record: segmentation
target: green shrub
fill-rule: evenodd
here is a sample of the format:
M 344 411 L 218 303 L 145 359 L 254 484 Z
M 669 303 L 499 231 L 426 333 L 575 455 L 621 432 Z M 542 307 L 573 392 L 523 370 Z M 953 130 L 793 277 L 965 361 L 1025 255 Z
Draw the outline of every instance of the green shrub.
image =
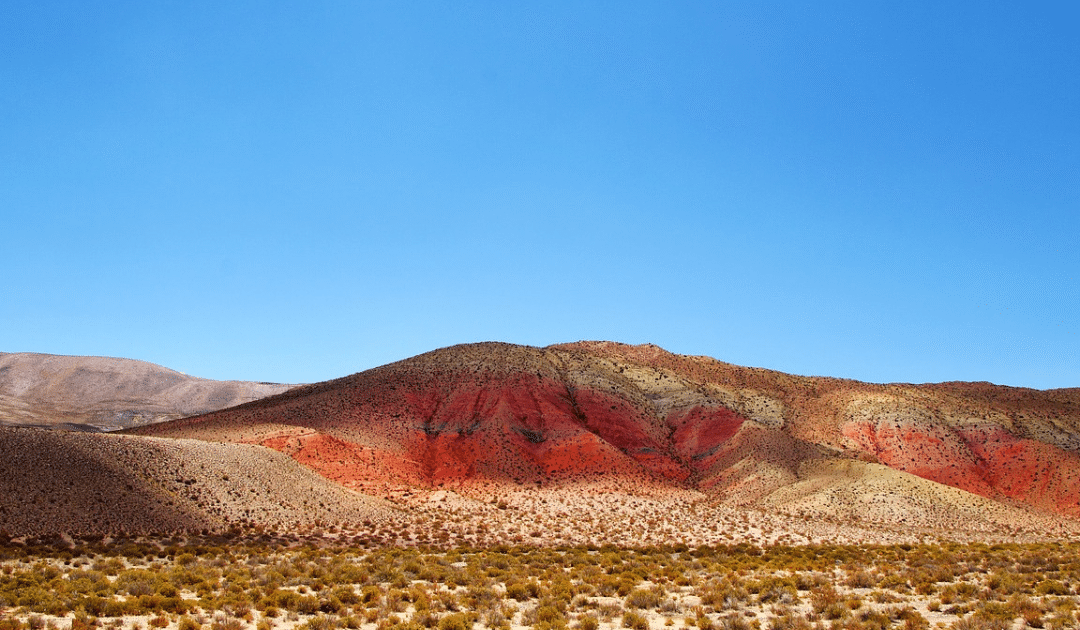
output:
M 345 605 L 354 605 L 360 603 L 360 600 L 352 586 L 347 586 L 343 585 L 336 588 L 332 591 L 332 596 Z

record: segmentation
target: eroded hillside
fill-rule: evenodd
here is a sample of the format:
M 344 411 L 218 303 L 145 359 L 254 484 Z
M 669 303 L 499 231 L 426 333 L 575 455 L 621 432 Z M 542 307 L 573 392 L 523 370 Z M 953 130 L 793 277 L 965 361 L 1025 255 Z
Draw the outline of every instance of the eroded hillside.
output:
M 381 496 L 447 489 L 484 502 L 521 489 L 613 486 L 630 493 L 674 491 L 697 493 L 702 502 L 763 509 L 813 520 L 843 514 L 875 527 L 984 528 L 1002 532 L 1071 526 L 1078 512 L 1080 397 L 1075 390 L 1043 392 L 979 385 L 876 385 L 838 379 L 801 377 L 722 363 L 711 358 L 674 355 L 656 347 L 584 342 L 541 348 L 492 343 L 457 346 L 211 414 L 135 430 L 146 434 L 258 444 L 277 449 L 341 485 Z

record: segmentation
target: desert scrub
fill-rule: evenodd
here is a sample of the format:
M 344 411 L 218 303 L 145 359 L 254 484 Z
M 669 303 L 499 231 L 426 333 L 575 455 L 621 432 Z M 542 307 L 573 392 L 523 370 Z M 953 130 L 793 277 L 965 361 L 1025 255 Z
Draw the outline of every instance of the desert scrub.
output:
M 829 620 L 841 619 L 848 615 L 850 609 L 844 605 L 840 594 L 831 583 L 827 583 L 812 590 L 810 594 L 810 601 L 812 612 L 817 615 Z
M 646 617 L 639 613 L 634 611 L 627 611 L 623 614 L 622 623 L 622 627 L 634 630 L 649 630 L 649 623 Z
M 539 582 L 534 579 L 524 582 L 515 582 L 507 584 L 505 588 L 507 597 L 515 600 L 521 602 L 539 597 L 542 590 Z
M 1056 579 L 1047 579 L 1039 582 L 1035 585 L 1035 592 L 1040 595 L 1067 595 L 1071 593 L 1070 589 L 1062 582 Z
M 849 574 L 844 584 L 850 588 L 874 588 L 877 583 L 873 576 L 868 572 L 860 569 L 850 573 Z
M 553 603 L 549 602 L 538 606 L 535 611 L 535 620 L 532 625 L 538 630 L 555 630 L 567 628 L 567 620 L 563 611 Z
M 665 594 L 662 588 L 658 586 L 647 589 L 636 588 L 630 591 L 625 598 L 624 603 L 627 608 L 648 609 L 654 609 L 659 607 L 664 600 Z
M 453 613 L 445 616 L 438 620 L 438 630 L 472 630 L 475 619 L 470 615 L 462 612 L 460 613 Z
M 972 614 L 956 621 L 949 627 L 953 630 L 1009 630 L 1011 623 L 992 617 L 984 616 L 977 614 Z
M 480 621 L 484 627 L 499 630 L 508 630 L 511 626 L 511 621 L 517 611 L 513 603 L 502 601 L 490 608 L 480 611 Z
M 751 597 L 750 592 L 739 583 L 728 580 L 721 581 L 711 581 L 698 587 L 695 592 L 700 597 L 702 604 L 709 606 L 717 610 L 726 610 L 738 608 L 748 603 Z
M 523 603 L 530 626 L 546 623 L 554 627 L 612 623 L 626 609 L 632 613 L 686 611 L 700 602 L 703 612 L 680 621 L 704 629 L 740 630 L 740 622 L 753 626 L 771 612 L 776 626 L 800 625 L 790 611 L 801 601 L 810 603 L 810 621 L 849 630 L 875 630 L 888 624 L 890 630 L 923 630 L 924 619 L 903 612 L 908 604 L 924 602 L 932 610 L 971 619 L 971 624 L 1009 617 L 1037 630 L 1074 630 L 1077 626 L 1075 588 L 1080 579 L 1080 545 L 917 545 L 882 547 L 756 547 L 741 545 L 694 548 L 521 548 L 428 550 L 393 548 L 368 549 L 293 541 L 278 547 L 242 540 L 199 543 L 125 544 L 135 566 L 106 555 L 115 549 L 102 544 L 101 555 L 82 557 L 58 551 L 52 556 L 35 557 L 27 550 L 8 553 L 19 559 L 0 563 L 0 603 L 22 625 L 33 615 L 82 613 L 105 620 L 82 630 L 107 627 L 124 615 L 166 618 L 181 614 L 176 630 L 187 616 L 221 612 L 244 621 L 245 630 L 256 626 L 251 609 L 259 610 L 258 620 L 275 619 L 280 628 L 303 624 L 316 614 L 346 628 L 364 623 L 400 630 L 434 628 L 447 615 L 464 613 L 486 628 L 506 629 L 515 615 L 515 602 Z M 540 621 L 539 611 L 549 605 L 560 615 Z

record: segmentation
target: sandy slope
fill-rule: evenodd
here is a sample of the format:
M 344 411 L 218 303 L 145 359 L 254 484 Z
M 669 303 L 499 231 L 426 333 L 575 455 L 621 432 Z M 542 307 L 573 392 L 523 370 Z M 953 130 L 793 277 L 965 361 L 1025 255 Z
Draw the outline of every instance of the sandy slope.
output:
M 321 477 L 282 454 L 257 446 L 103 434 L 0 427 L 0 531 L 16 534 L 59 532 L 83 533 L 197 531 L 219 531 L 233 526 L 256 525 L 271 528 L 309 528 L 318 524 L 379 522 L 400 518 L 384 501 L 351 492 Z

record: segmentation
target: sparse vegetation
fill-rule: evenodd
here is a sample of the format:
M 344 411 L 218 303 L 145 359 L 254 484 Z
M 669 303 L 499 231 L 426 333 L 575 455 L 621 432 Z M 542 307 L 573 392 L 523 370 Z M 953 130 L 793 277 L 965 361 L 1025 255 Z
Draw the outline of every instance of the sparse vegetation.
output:
M 1016 627 L 1053 630 L 1080 629 L 1080 544 L 833 546 L 602 547 L 370 548 L 331 538 L 265 537 L 223 537 L 20 540 L 0 545 L 0 630 L 360 630 L 453 630 L 535 628 L 542 630 L 605 630 L 691 627 L 701 630 L 1002 630 Z

